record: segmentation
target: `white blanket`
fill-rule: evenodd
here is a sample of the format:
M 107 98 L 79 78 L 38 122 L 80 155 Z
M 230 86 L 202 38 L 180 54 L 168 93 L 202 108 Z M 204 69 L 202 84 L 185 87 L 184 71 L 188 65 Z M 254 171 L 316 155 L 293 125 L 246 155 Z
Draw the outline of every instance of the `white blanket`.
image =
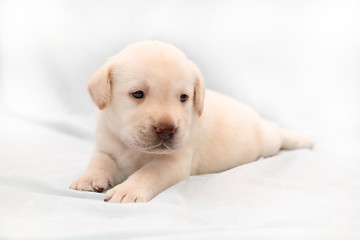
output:
M 304 150 L 282 152 L 276 156 L 244 165 L 222 173 L 197 176 L 193 176 L 165 191 L 148 203 L 138 204 L 113 204 L 102 201 L 103 193 L 93 193 L 73 191 L 68 189 L 71 182 L 82 174 L 86 167 L 91 152 L 92 142 L 42 126 L 36 123 L 30 123 L 8 116 L 2 116 L 1 126 L 0 177 L 0 239 L 169 239 L 360 239 L 360 194 L 359 153 L 340 153 Z

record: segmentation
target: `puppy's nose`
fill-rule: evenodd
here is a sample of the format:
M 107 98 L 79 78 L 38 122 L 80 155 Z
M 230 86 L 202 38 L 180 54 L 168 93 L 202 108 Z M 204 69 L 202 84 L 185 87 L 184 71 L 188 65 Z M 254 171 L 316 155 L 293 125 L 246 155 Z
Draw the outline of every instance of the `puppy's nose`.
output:
M 176 131 L 176 127 L 174 125 L 170 124 L 159 124 L 158 126 L 154 126 L 154 129 L 156 133 L 158 138 L 164 141 L 168 140 L 172 138 Z

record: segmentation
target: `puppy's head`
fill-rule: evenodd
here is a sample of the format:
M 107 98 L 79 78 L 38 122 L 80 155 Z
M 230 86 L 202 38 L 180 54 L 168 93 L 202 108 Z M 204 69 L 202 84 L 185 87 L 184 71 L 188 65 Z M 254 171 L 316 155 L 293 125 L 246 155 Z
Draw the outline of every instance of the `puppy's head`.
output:
M 205 91 L 200 71 L 181 51 L 172 45 L 156 41 L 146 41 L 131 45 L 112 58 L 95 73 L 89 84 L 89 92 L 96 105 L 102 110 L 109 128 L 129 146 L 143 152 L 152 153 L 167 154 L 181 148 L 186 142 L 190 134 L 191 125 L 194 119 L 201 116 L 203 108 Z

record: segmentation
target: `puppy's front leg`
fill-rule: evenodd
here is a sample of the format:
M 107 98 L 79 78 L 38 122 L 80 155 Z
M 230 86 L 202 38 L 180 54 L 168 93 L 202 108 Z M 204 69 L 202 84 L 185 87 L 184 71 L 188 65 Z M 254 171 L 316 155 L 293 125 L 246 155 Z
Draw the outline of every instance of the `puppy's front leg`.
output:
M 108 191 L 104 197 L 104 201 L 125 203 L 128 202 L 147 202 L 164 190 L 186 178 L 190 175 L 190 161 L 189 157 L 169 155 L 163 156 L 160 155 L 156 158 L 131 175 L 127 180 Z
M 81 177 L 72 183 L 70 187 L 71 189 L 83 191 L 92 191 L 101 192 L 106 189 L 118 183 L 122 180 L 121 175 L 120 169 L 119 169 L 114 161 L 110 156 L 105 153 L 101 152 L 96 152 L 93 157 L 91 161 L 85 174 Z

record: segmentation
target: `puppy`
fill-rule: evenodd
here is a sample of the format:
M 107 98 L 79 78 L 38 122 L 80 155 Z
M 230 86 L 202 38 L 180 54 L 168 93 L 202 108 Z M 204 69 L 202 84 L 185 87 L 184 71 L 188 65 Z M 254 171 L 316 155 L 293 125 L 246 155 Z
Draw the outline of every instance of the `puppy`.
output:
M 147 202 L 167 188 L 185 179 L 190 175 L 220 172 L 240 165 L 254 161 L 260 157 L 267 157 L 275 154 L 281 149 L 312 148 L 313 142 L 305 137 L 282 129 L 273 123 L 262 119 L 250 108 L 230 98 L 209 90 L 205 90 L 200 70 L 177 48 L 169 44 L 157 41 L 145 41 L 131 45 L 110 59 L 94 75 L 89 84 L 89 92 L 94 102 L 101 110 L 98 115 L 96 134 L 96 146 L 94 154 L 85 174 L 69 187 L 76 190 L 101 192 L 113 186 L 105 195 L 104 200 L 111 202 Z

